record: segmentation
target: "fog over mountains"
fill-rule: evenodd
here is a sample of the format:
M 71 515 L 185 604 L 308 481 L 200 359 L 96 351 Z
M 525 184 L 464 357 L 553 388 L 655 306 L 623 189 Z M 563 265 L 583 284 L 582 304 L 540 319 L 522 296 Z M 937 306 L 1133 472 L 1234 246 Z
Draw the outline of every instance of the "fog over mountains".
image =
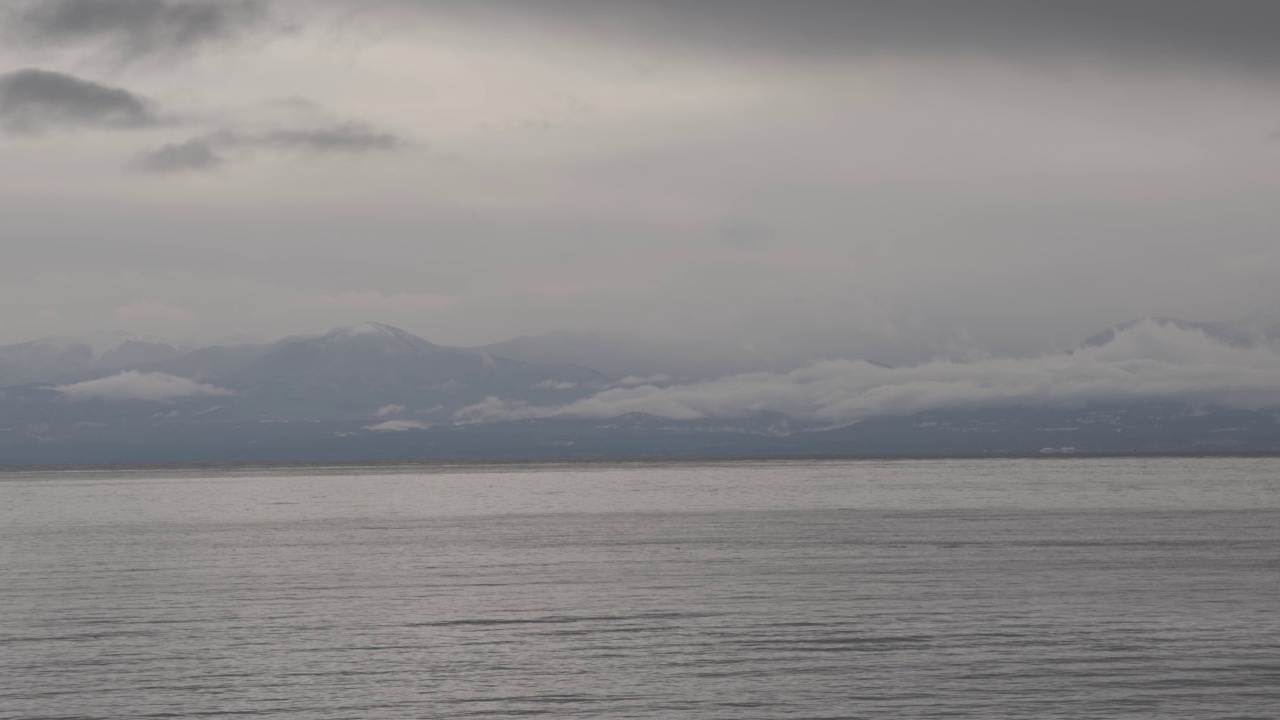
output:
M 741 371 L 758 357 L 714 374 L 672 348 L 637 348 L 632 339 L 562 333 L 472 349 L 444 347 L 392 326 L 371 322 L 268 343 L 214 346 L 185 351 L 161 340 L 119 336 L 94 342 L 50 339 L 0 347 L 0 462 L 219 460 L 645 454 L 942 453 L 1280 450 L 1280 313 L 1270 307 L 1233 322 L 1198 323 L 1150 318 L 1124 323 L 1092 335 L 1069 352 L 960 361 L 944 358 L 897 367 L 854 356 L 820 359 L 790 369 Z M 610 372 L 587 366 L 599 360 Z
M 73 368 L 57 375 L 37 364 L 21 365 L 20 369 L 44 381 L 25 387 L 35 392 L 50 391 L 72 401 L 126 402 L 135 401 L 173 401 L 204 397 L 223 398 L 252 419 L 322 419 L 370 417 L 386 405 L 412 406 L 419 415 L 442 416 L 493 394 L 549 402 L 564 396 L 570 390 L 606 387 L 608 380 L 602 373 L 572 365 L 535 365 L 463 349 L 441 347 L 397 328 L 372 322 L 336 329 L 322 336 L 288 338 L 272 343 L 206 347 L 187 353 L 163 352 L 155 345 L 153 356 L 121 366 L 110 362 L 121 350 L 117 347 L 76 365 L 70 360 L 85 357 L 89 350 L 85 344 L 64 343 L 62 353 L 51 356 L 52 362 Z

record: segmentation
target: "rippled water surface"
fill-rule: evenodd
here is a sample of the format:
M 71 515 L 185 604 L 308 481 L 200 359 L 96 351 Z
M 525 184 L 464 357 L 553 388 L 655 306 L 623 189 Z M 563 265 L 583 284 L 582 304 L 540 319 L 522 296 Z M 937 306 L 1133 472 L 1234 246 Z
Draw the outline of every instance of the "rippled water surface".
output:
M 1046 459 L 1040 460 L 752 463 L 0 473 L 0 718 L 436 718 L 541 716 L 560 718 L 1276 718 L 1280 694 L 1280 459 Z

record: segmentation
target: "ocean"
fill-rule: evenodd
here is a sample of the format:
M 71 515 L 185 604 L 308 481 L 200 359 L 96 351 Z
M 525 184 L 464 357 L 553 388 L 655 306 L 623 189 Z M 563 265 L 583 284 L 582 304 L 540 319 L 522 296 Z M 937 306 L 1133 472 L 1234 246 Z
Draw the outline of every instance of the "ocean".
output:
M 1280 458 L 1084 458 L 458 465 L 26 470 L 0 473 L 0 718 L 64 718 L 732 718 L 1276 718 L 1280 697 Z

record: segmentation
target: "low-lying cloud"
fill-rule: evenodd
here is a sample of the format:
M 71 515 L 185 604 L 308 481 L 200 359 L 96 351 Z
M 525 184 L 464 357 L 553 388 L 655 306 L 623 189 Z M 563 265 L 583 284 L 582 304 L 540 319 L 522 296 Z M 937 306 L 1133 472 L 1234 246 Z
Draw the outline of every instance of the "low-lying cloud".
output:
M 137 400 L 161 402 L 185 398 L 207 396 L 225 396 L 236 395 L 234 391 L 163 373 L 151 372 L 126 371 L 110 377 L 59 386 L 53 388 L 71 401 L 101 400 L 114 401 Z
M 106 86 L 61 73 L 32 68 L 27 68 L 0 75 L 0 128 L 12 134 L 38 135 L 53 129 L 81 129 L 90 128 L 133 129 L 157 125 L 160 121 L 148 100 L 125 89 Z
M 560 407 L 534 406 L 493 397 L 457 412 L 456 421 L 466 423 L 553 417 L 608 418 L 635 412 L 682 420 L 743 418 L 765 412 L 779 412 L 798 419 L 840 425 L 871 417 L 963 408 L 1025 406 L 1077 406 L 1092 402 L 1167 400 L 1250 409 L 1280 406 L 1280 355 L 1270 346 L 1234 347 L 1211 338 L 1202 331 L 1147 321 L 1118 332 L 1112 341 L 1102 346 L 1081 348 L 1072 353 L 1025 359 L 996 359 L 973 362 L 934 362 L 894 369 L 862 361 L 843 360 L 820 362 L 790 373 L 749 373 L 701 383 L 665 386 L 616 387 Z
M 413 430 L 424 430 L 429 429 L 429 425 L 420 422 L 409 420 L 390 420 L 384 422 L 366 426 L 362 429 L 379 432 L 405 432 Z

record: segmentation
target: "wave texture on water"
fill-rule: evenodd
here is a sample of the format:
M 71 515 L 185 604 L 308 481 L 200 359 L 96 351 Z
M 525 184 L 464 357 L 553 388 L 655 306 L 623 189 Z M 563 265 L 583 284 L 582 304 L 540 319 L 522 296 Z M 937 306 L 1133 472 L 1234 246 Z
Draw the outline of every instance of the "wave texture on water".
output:
M 404 468 L 331 471 L 26 473 L 0 478 L 0 718 L 475 718 L 525 716 L 612 718 L 1269 718 L 1280 704 L 1280 552 L 1280 461 L 1264 459 L 1048 460 L 775 463 L 476 469 L 442 472 Z

